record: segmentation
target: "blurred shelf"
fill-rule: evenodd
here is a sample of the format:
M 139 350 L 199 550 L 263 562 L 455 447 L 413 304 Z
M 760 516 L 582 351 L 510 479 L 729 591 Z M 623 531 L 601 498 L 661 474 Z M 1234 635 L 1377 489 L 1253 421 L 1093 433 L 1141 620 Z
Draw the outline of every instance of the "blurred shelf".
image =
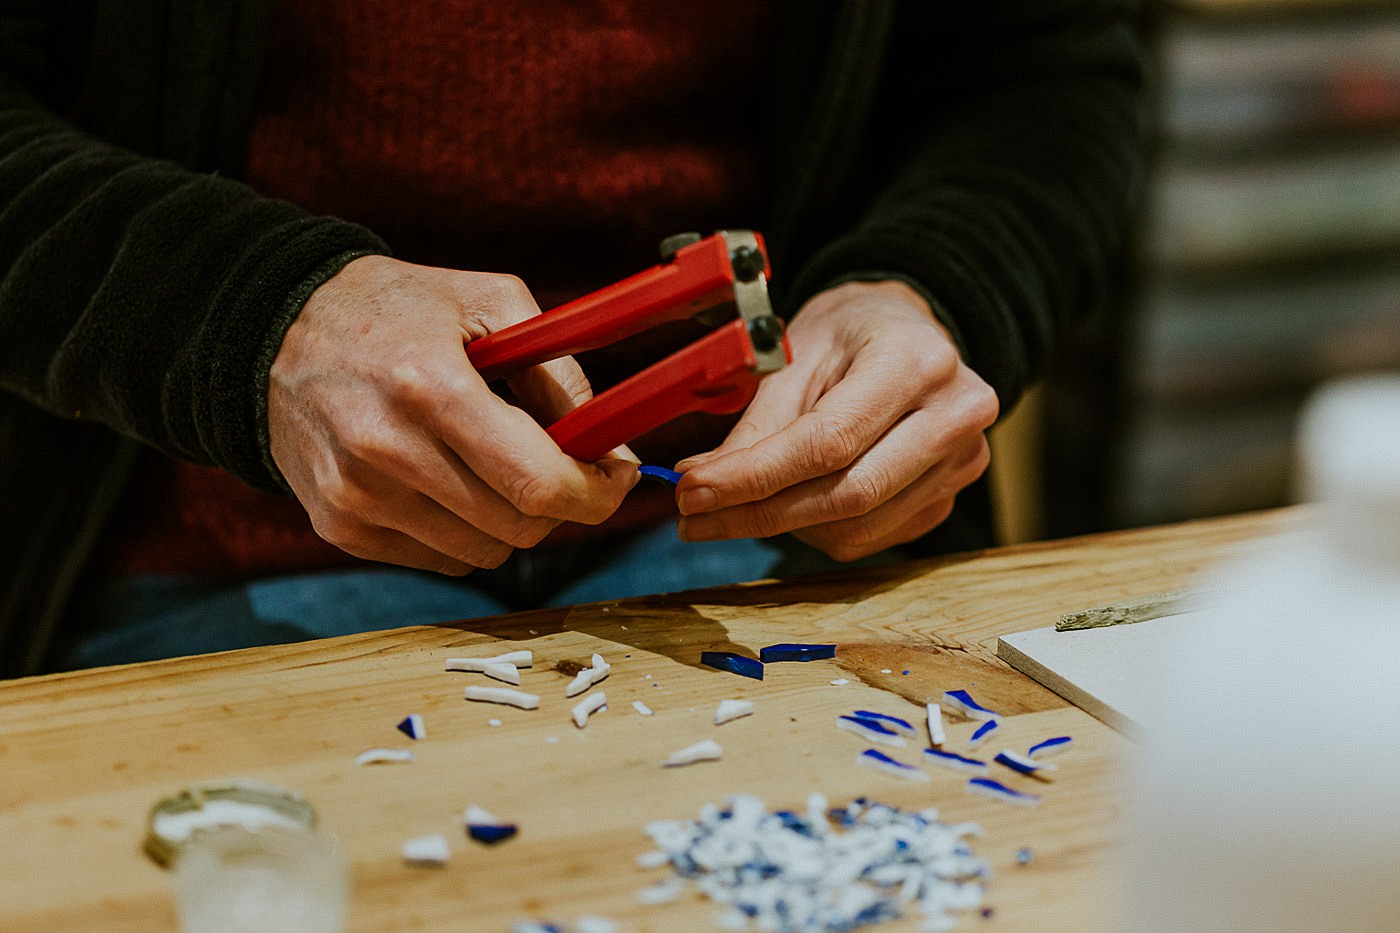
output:
M 1373 266 L 1309 269 L 1282 274 L 1200 282 L 1189 277 L 1164 276 L 1145 290 L 1134 353 L 1140 364 L 1133 368 L 1131 389 L 1140 397 L 1215 400 L 1295 391 L 1340 373 L 1400 367 L 1400 255 L 1398 251 L 1391 262 Z
M 1377 127 L 1400 128 L 1400 8 L 1393 4 L 1344 17 L 1314 18 L 1305 22 L 1289 19 L 1250 20 L 1247 24 L 1207 17 L 1181 18 L 1170 23 L 1162 54 L 1165 131 L 1169 138 L 1207 149 L 1283 135 L 1305 135 Z
M 1177 4 L 1160 31 L 1160 140 L 1141 239 L 1139 293 L 1120 352 L 1125 405 L 1115 440 L 1109 511 L 1111 525 L 1154 523 L 1267 507 L 1288 501 L 1294 426 L 1302 402 L 1319 382 L 1359 370 L 1400 369 L 1400 3 L 1234 2 Z

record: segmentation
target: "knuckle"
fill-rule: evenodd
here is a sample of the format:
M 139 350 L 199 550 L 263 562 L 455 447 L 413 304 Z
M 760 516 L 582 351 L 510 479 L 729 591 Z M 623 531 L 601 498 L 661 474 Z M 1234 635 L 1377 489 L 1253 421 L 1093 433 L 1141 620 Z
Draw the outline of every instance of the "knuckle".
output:
M 866 556 L 870 553 L 869 547 L 861 543 L 847 540 L 842 536 L 828 538 L 824 548 L 829 557 L 843 563 L 854 561 Z
M 833 496 L 832 509 L 835 514 L 844 517 L 853 517 L 865 515 L 881 504 L 884 498 L 883 493 L 884 483 L 869 467 L 849 469 L 843 480 L 837 487 Z
M 810 456 L 814 466 L 821 471 L 829 472 L 844 468 L 851 463 L 860 452 L 859 430 L 855 422 L 843 417 L 830 416 L 823 420 L 819 430 L 812 439 Z
M 971 402 L 971 415 L 980 428 L 984 430 L 992 425 L 1000 414 L 1000 403 L 995 391 L 987 384 L 978 380 Z
M 502 540 L 513 548 L 530 548 L 538 544 L 557 526 L 558 522 L 546 519 L 534 518 L 525 518 L 512 524 L 501 532 Z
M 549 476 L 535 471 L 522 471 L 516 475 L 504 493 L 509 502 L 527 516 L 539 518 L 554 517 L 563 518 L 570 498 L 561 484 Z
M 332 478 L 322 482 L 319 488 L 319 493 L 325 508 L 327 522 L 334 522 L 338 526 L 344 522 L 345 517 L 359 515 L 367 511 L 368 497 L 361 484 L 355 481 L 355 474 L 363 472 L 364 468 L 358 461 L 346 465 Z
M 502 541 L 492 541 L 475 548 L 472 554 L 463 556 L 462 561 L 473 566 L 488 570 L 495 569 L 504 564 L 514 550 L 510 545 Z
M 870 516 L 862 516 L 841 522 L 835 529 L 834 543 L 862 556 L 872 550 L 872 545 L 880 539 L 884 531 L 882 525 Z
M 791 524 L 784 509 L 775 500 L 767 499 L 756 502 L 733 517 L 736 521 L 726 521 L 727 529 L 733 536 L 746 536 L 765 537 L 780 534 L 791 529 Z
M 969 459 L 967 466 L 973 480 L 984 473 L 990 464 L 991 456 L 990 444 L 984 436 L 979 436 L 979 442 L 976 446 L 973 454 Z
M 357 557 L 372 559 L 377 556 L 372 537 L 366 533 L 367 529 L 360 523 L 339 515 L 329 515 L 323 514 L 311 517 L 313 529 L 322 539 L 345 552 Z
M 922 387 L 938 385 L 948 382 L 959 360 L 952 348 L 941 347 L 933 352 L 913 353 L 909 366 L 913 382 Z
M 953 510 L 955 502 L 953 496 L 940 501 L 940 502 L 928 512 L 928 516 L 930 520 L 926 530 L 929 530 L 945 521 L 951 514 Z
M 488 301 L 497 308 L 511 312 L 512 318 L 525 316 L 536 311 L 534 299 L 528 287 L 522 279 L 516 275 L 501 273 L 489 273 L 484 280 L 489 296 Z
M 414 411 L 436 409 L 439 400 L 444 396 L 442 376 L 417 362 L 405 361 L 393 366 L 388 375 L 388 392 L 395 403 Z

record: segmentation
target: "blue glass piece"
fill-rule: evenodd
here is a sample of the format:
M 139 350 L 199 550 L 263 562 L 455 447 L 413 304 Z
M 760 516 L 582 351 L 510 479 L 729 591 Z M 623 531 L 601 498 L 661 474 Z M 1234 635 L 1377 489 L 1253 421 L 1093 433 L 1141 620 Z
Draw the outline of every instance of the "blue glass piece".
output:
M 1014 800 L 1036 801 L 1040 799 L 1037 795 L 1029 794 L 1018 791 L 990 778 L 973 778 L 968 781 L 970 786 L 978 787 L 991 792 L 996 795 Z
M 827 644 L 782 643 L 768 646 L 760 649 L 760 658 L 764 663 L 783 662 L 803 662 L 834 658 L 836 651 L 836 644 Z
M 1034 762 L 1020 759 L 1020 757 L 1003 751 L 996 755 L 994 761 L 1019 773 L 1027 775 L 1035 775 L 1042 767 Z
M 924 749 L 923 753 L 927 756 L 943 761 L 981 768 L 985 768 L 985 761 L 938 749 Z
M 874 749 L 867 749 L 860 754 L 864 757 L 902 770 L 908 770 L 912 771 L 917 769 L 910 765 L 900 762 L 885 754 Z
M 761 661 L 729 652 L 722 652 L 706 651 L 701 654 L 701 663 L 706 666 L 759 680 L 764 680 L 764 669 Z
M 509 838 L 517 834 L 518 830 L 516 824 L 469 824 L 467 830 L 470 837 L 475 840 L 487 844 L 494 844 Z
M 1058 736 L 1043 741 L 1031 746 L 1028 752 L 1028 756 L 1033 758 L 1038 754 L 1051 751 L 1061 751 L 1072 743 L 1072 737 L 1068 736 Z
M 422 719 L 416 715 L 410 715 L 398 723 L 396 728 L 405 735 L 415 740 L 422 738 Z
M 998 714 L 976 702 L 965 689 L 945 691 L 944 697 L 947 702 L 971 718 L 979 718 L 996 717 Z
M 643 465 L 638 468 L 641 478 L 665 483 L 675 487 L 682 475 L 680 472 L 659 466 Z
M 1000 724 L 998 719 L 992 719 L 985 722 L 975 730 L 970 739 L 974 743 L 981 741 L 991 732 L 998 728 Z
M 898 733 L 877 720 L 865 718 L 859 715 L 841 715 L 838 719 L 856 724 L 869 731 L 888 736 L 896 736 Z
M 853 715 L 862 719 L 869 719 L 878 720 L 884 723 L 889 723 L 897 726 L 907 733 L 912 733 L 916 730 L 908 721 L 894 716 L 877 712 L 865 710 L 856 710 Z

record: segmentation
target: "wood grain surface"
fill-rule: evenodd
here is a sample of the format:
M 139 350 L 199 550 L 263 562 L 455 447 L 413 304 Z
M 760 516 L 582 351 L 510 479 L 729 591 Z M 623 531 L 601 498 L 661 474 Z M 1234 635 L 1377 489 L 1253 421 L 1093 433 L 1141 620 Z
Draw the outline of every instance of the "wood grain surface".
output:
M 665 873 L 636 868 L 633 859 L 651 846 L 640 828 L 651 819 L 694 817 L 703 804 L 745 791 L 775 806 L 799 806 L 815 790 L 839 804 L 858 794 L 907 807 L 938 806 L 947 820 L 978 820 L 987 832 L 974 848 L 992 864 L 991 918 L 967 917 L 963 929 L 1105 931 L 1113 927 L 1115 849 L 1122 831 L 1116 770 L 1129 748 L 1127 740 L 995 658 L 997 635 L 1050 625 L 1064 612 L 1188 586 L 1199 571 L 1243 541 L 1286 532 L 1307 519 L 1305 512 L 1286 510 L 949 557 L 895 567 L 628 600 L 0 683 L 0 931 L 164 931 L 178 927 L 169 875 L 142 854 L 145 816 L 154 801 L 196 782 L 240 776 L 286 786 L 307 796 L 350 856 L 354 878 L 349 927 L 355 931 L 509 930 L 511 922 L 531 918 L 570 922 L 587 913 L 613 917 L 624 931 L 712 930 L 717 908 L 690 892 L 675 905 L 641 906 L 635 892 Z M 1007 717 L 995 745 L 1019 749 L 1053 734 L 1072 734 L 1076 741 L 1037 809 L 1020 809 L 966 794 L 960 777 L 931 770 L 932 784 L 908 784 L 856 765 L 862 742 L 833 728 L 834 716 L 862 707 L 917 718 L 925 701 L 960 687 Z M 520 687 L 543 696 L 539 711 L 466 702 L 462 688 L 485 677 L 443 671 L 444 658 L 530 648 L 537 658 Z M 837 643 L 836 660 L 770 665 L 762 683 L 699 666 L 702 649 L 743 652 L 784 641 Z M 612 662 L 607 708 L 580 731 L 571 723 L 564 685 L 595 651 Z M 520 835 L 492 848 L 473 843 L 462 832 L 460 814 L 472 802 L 520 825 Z M 408 868 L 399 855 L 404 839 L 443 832 L 455 850 L 442 869 Z M 724 759 L 676 770 L 658 766 L 666 754 L 707 737 L 724 746 Z M 355 755 L 375 746 L 412 747 L 418 760 L 402 765 L 355 766 Z M 754 715 L 716 728 L 713 709 L 722 698 L 754 700 Z M 412 743 L 394 725 L 412 711 L 423 715 L 428 737 Z M 973 724 L 954 721 L 948 747 L 962 749 Z M 656 711 L 643 718 L 630 705 L 639 698 Z M 1021 847 L 1034 851 L 1031 865 L 1014 863 Z M 910 919 L 880 929 L 917 930 Z M 1037 783 L 1006 772 L 1013 787 Z

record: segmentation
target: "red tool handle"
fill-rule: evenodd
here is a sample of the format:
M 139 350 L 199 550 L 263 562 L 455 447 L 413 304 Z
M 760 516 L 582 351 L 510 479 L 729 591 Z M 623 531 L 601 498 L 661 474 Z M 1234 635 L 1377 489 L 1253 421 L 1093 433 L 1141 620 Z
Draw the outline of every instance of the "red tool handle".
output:
M 685 413 L 703 411 L 719 414 L 736 411 L 749 404 L 763 375 L 755 371 L 755 356 L 745 320 L 736 319 L 573 410 L 546 430 L 564 452 L 581 460 L 593 461 L 626 442 Z M 784 336 L 783 351 L 790 361 L 791 355 Z
M 465 350 L 475 369 L 489 382 L 532 365 L 608 345 L 665 322 L 684 319 L 723 302 L 732 301 L 735 276 L 725 239 L 718 233 L 682 248 L 668 262 L 627 278 L 523 322 L 469 342 Z

